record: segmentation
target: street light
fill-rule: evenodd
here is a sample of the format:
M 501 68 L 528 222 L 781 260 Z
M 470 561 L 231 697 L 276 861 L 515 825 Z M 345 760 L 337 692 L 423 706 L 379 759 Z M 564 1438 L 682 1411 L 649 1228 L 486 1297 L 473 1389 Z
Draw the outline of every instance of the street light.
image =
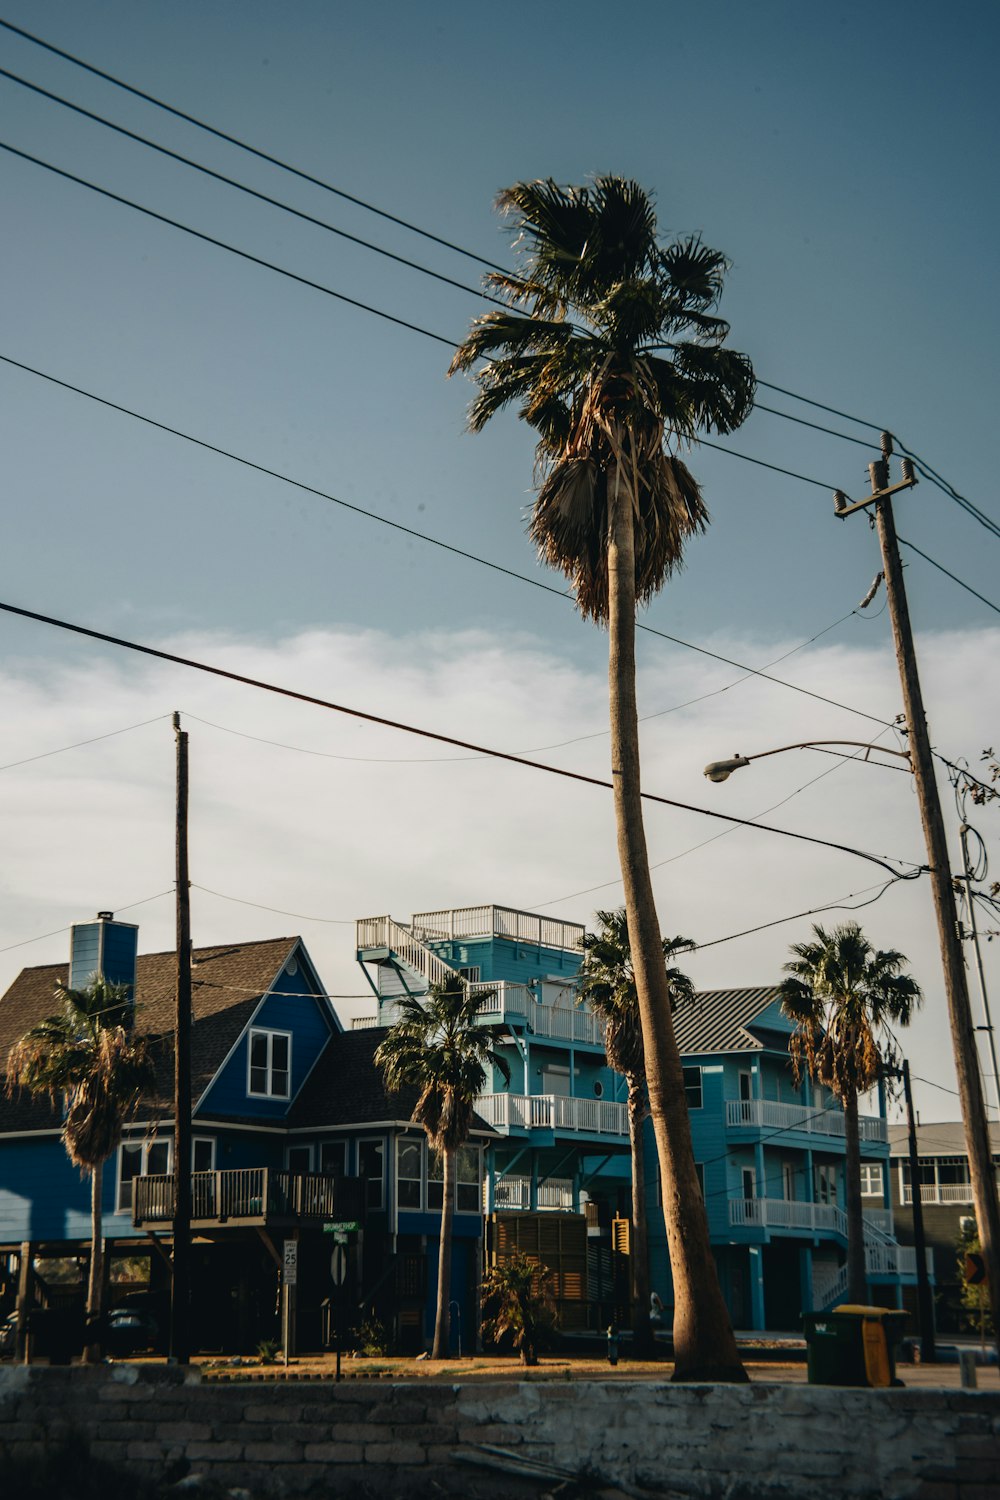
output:
M 736 754 L 730 759 L 711 762 L 704 769 L 704 775 L 714 783 L 722 783 L 735 771 L 750 764 L 754 760 L 796 749 L 821 749 L 827 746 L 836 745 L 852 746 L 866 751 L 862 761 L 868 761 L 868 752 L 874 751 L 904 759 L 909 763 L 910 755 L 908 751 L 901 751 L 869 743 L 844 740 L 800 742 L 758 753 L 748 757 Z

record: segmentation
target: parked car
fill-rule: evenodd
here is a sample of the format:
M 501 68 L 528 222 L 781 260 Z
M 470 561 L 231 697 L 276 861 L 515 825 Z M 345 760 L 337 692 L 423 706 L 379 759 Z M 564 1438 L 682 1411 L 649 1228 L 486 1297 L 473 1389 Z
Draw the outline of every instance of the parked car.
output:
M 158 1294 L 146 1292 L 127 1293 L 119 1305 L 111 1310 L 106 1318 L 105 1337 L 106 1352 L 112 1357 L 125 1358 L 148 1352 L 166 1353 L 168 1338 L 169 1305 L 166 1299 Z

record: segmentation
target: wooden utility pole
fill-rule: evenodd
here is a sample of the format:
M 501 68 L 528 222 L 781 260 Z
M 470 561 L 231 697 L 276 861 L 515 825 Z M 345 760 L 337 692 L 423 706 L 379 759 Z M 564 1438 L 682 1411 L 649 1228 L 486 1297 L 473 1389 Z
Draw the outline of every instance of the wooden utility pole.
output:
M 944 826 L 922 696 L 891 499 L 894 492 L 912 487 L 917 481 L 911 460 L 903 459 L 903 480 L 890 487 L 888 462 L 893 450 L 891 434 L 881 433 L 882 459 L 869 465 L 872 495 L 853 506 L 840 491 L 834 495 L 835 510 L 840 517 L 874 505 L 914 776 L 926 846 L 944 975 L 947 1005 L 978 1231 L 986 1268 L 994 1328 L 1000 1341 L 1000 1212 L 969 993 Z
M 173 1263 L 170 1332 L 170 1356 L 179 1364 L 188 1364 L 190 1357 L 191 1240 L 191 1031 L 192 1009 L 190 899 L 188 856 L 188 732 L 181 730 L 179 713 L 174 713 L 173 720 L 176 742 L 176 1003 L 174 1049 L 174 1165 Z
M 921 1341 L 921 1363 L 934 1363 L 936 1359 L 935 1333 L 933 1304 L 927 1268 L 919 1158 L 908 1060 L 902 1059 L 901 1071 L 907 1115 L 908 1140 L 913 1220 L 913 1227 L 918 1293 L 918 1306 Z

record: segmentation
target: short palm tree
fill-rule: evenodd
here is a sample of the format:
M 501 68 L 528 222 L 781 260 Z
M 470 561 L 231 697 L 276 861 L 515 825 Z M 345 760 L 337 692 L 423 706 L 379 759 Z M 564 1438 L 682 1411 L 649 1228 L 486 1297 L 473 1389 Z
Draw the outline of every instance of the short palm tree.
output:
M 635 675 L 635 613 L 681 564 L 685 541 L 706 527 L 707 517 L 699 487 L 677 450 L 705 431 L 728 433 L 739 427 L 753 407 L 754 375 L 748 358 L 723 346 L 729 326 L 715 314 L 727 266 L 726 258 L 694 237 L 661 244 L 652 200 L 635 181 L 602 175 L 585 187 L 561 187 L 551 180 L 518 183 L 500 194 L 497 207 L 514 219 L 522 270 L 486 278 L 493 292 L 511 305 L 476 318 L 450 369 L 472 372 L 480 389 L 470 409 L 469 426 L 476 431 L 511 402 L 537 434 L 536 459 L 541 480 L 528 528 L 542 559 L 567 575 L 581 613 L 608 627 L 611 752 L 618 847 L 644 1040 L 649 1097 L 664 1190 L 664 1211 L 675 1293 L 675 1379 L 745 1379 L 716 1272 L 696 1170 L 643 827 Z
M 553 1270 L 519 1252 L 488 1270 L 483 1281 L 483 1305 L 488 1314 L 481 1328 L 485 1337 L 494 1341 L 510 1336 L 523 1366 L 537 1366 L 539 1340 L 555 1323 L 555 1305 L 552 1293 Z
M 642 1031 L 625 909 L 611 911 L 599 910 L 594 914 L 600 931 L 583 935 L 582 944 L 586 954 L 580 969 L 579 1001 L 589 1003 L 605 1024 L 605 1050 L 610 1066 L 627 1081 L 632 1186 L 631 1247 L 633 1352 L 640 1358 L 650 1356 L 654 1343 L 650 1314 L 650 1280 L 645 1185 L 644 1123 L 649 1113 Z M 677 968 L 667 965 L 666 972 L 672 1006 L 694 1001 L 694 982 Z M 664 961 L 695 945 L 687 938 L 662 939 Z
M 797 1025 L 789 1046 L 797 1083 L 804 1072 L 831 1090 L 843 1106 L 845 1123 L 845 1202 L 847 1226 L 848 1301 L 864 1304 L 867 1282 L 862 1203 L 858 1101 L 899 1059 L 890 1026 L 907 1024 L 923 996 L 914 978 L 903 972 L 906 956 L 895 950 L 875 950 L 856 922 L 847 922 L 829 932 L 817 924 L 813 926 L 814 940 L 791 946 L 792 960 L 783 967 L 790 976 L 780 987 L 782 1012 Z
M 57 985 L 56 998 L 62 1009 L 28 1031 L 10 1050 L 7 1071 L 7 1091 L 23 1088 L 34 1094 L 45 1094 L 64 1107 L 62 1138 L 71 1161 L 91 1176 L 91 1249 L 87 1304 L 88 1335 L 85 1356 L 90 1362 L 99 1359 L 103 1277 L 102 1202 L 104 1164 L 119 1146 L 124 1124 L 133 1117 L 143 1095 L 152 1089 L 156 1078 L 147 1040 L 135 1036 L 131 1028 L 132 1008 L 127 989 L 95 975 L 80 990 Z
M 397 1002 L 398 1019 L 376 1050 L 375 1060 L 390 1091 L 416 1086 L 420 1093 L 411 1118 L 424 1129 L 430 1148 L 440 1154 L 443 1164 L 443 1204 L 441 1221 L 436 1312 L 432 1359 L 445 1359 L 450 1356 L 450 1273 L 457 1153 L 470 1137 L 475 1101 L 487 1082 L 487 1068 L 496 1068 L 507 1085 L 511 1079 L 507 1061 L 497 1049 L 493 1030 L 477 1022 L 477 1013 L 488 992 L 474 990 L 457 974 L 431 987 L 426 997 L 407 996 Z

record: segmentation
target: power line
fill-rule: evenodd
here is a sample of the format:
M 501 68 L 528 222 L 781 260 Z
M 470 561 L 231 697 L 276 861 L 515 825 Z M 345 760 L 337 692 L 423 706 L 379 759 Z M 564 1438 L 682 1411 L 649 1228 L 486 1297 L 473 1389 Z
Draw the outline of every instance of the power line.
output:
M 484 756 L 607 790 L 614 789 L 611 781 L 539 762 L 520 756 L 352 707 L 164 650 L 116 636 L 0 600 L 1 611 L 127 650 L 345 715 L 362 721 L 475 752 Z M 742 824 L 764 831 L 856 855 L 885 869 L 894 878 L 917 878 L 926 868 L 912 861 L 896 858 L 895 863 L 911 865 L 911 874 L 902 876 L 880 857 L 836 842 L 777 828 L 642 791 L 641 797 L 647 801 L 735 824 Z
M 0 949 L 0 953 L 5 953 L 71 931 L 71 924 L 56 930 L 14 943 Z M 118 912 L 127 911 L 175 893 L 174 888 L 170 889 L 131 903 L 115 905 L 114 911 Z
M 6 152 L 157 221 L 179 230 L 192 237 L 233 254 L 250 263 L 275 273 L 398 326 L 403 327 L 453 348 L 457 347 L 454 341 L 397 316 L 347 295 L 215 237 L 147 207 L 0 140 L 0 148 Z
M 895 876 L 879 888 L 876 895 L 867 900 L 848 905 L 854 895 L 861 895 L 863 891 L 852 893 L 836 902 L 792 914 L 707 942 L 694 944 L 695 951 L 715 946 L 747 936 L 793 920 L 797 920 L 831 910 L 856 910 L 870 905 L 879 900 L 886 890 L 901 879 L 913 878 L 908 876 Z
M 273 913 L 292 917 L 298 920 L 321 923 L 328 925 L 343 925 L 354 926 L 356 922 L 352 919 L 335 919 L 312 916 L 276 908 L 260 903 L 240 898 L 208 888 L 196 883 L 192 882 L 192 888 L 221 899 Z M 333 998 L 360 998 L 358 997 L 329 997 Z
M 159 722 L 171 716 L 167 714 L 161 714 L 145 721 L 89 738 L 85 740 L 17 760 L 0 766 L 0 772 L 79 748 Z
M 571 594 L 552 585 L 365 508 L 203 439 L 94 393 L 0 352 L 0 361 L 95 403 L 233 462 L 396 531 L 561 599 L 570 604 L 574 602 Z M 891 722 L 804 687 L 770 675 L 766 672 L 637 620 L 637 629 L 825 704 L 838 708 L 886 728 L 892 727 Z
M 507 303 L 483 291 L 376 244 L 249 186 L 135 132 L 42 87 L 4 68 L 0 68 L 0 76 L 9 80 L 134 142 L 227 186 L 374 253 L 482 300 L 507 308 Z
M 898 540 L 900 544 L 915 552 L 927 562 L 994 611 L 1000 614 L 1000 607 L 981 594 L 941 564 L 924 552 L 917 546 L 898 535 Z
M 497 271 L 505 272 L 505 268 L 446 239 L 411 223 L 343 189 L 339 188 L 175 107 L 21 28 L 1 19 L 1 27 L 175 117 L 195 126 L 209 134 L 336 196 L 381 218 L 453 252 Z

